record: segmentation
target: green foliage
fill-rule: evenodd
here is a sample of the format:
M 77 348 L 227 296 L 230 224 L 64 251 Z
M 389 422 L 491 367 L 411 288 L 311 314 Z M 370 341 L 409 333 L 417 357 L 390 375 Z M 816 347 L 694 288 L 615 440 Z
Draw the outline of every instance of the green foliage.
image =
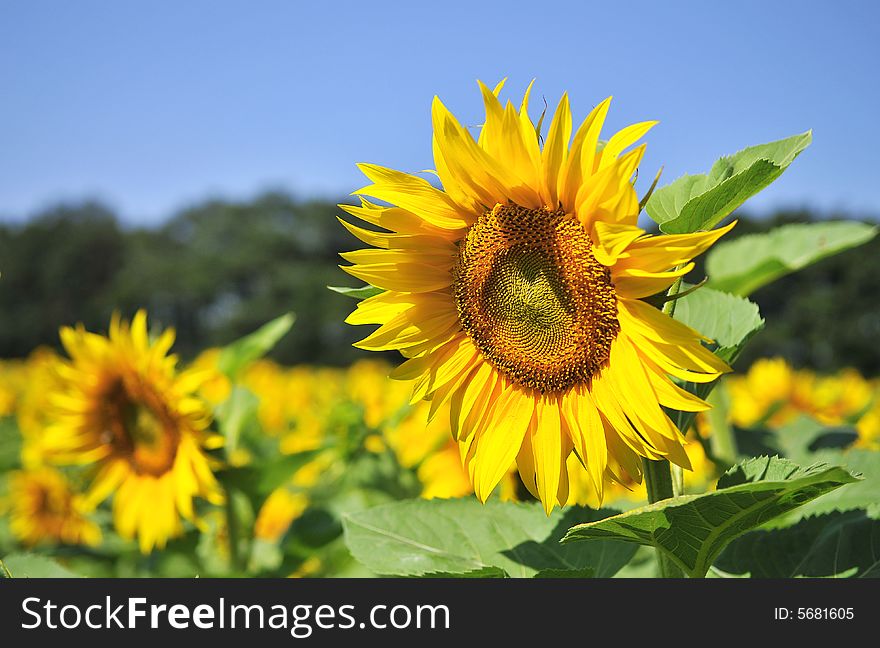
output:
M 842 468 L 819 465 L 803 468 L 784 459 L 763 457 L 749 460 L 734 467 L 719 480 L 717 490 L 706 494 L 679 496 L 598 521 L 574 526 L 563 538 L 563 542 L 616 539 L 656 547 L 692 577 L 703 577 L 715 559 L 729 542 L 747 532 L 825 493 L 857 480 Z
M 724 157 L 715 162 L 707 175 L 686 175 L 654 192 L 645 206 L 649 216 L 657 222 L 664 233 L 675 234 L 712 229 L 744 202 L 774 181 L 811 142 L 812 134 L 808 132 L 785 139 L 747 148 L 730 156 Z
M 238 447 L 240 438 L 248 432 L 256 433 L 260 426 L 257 418 L 259 399 L 249 390 L 236 384 L 232 389 L 228 398 L 217 406 L 215 410 L 215 417 L 219 430 L 225 439 L 225 448 L 228 455 Z
M 284 484 L 301 468 L 310 462 L 318 454 L 319 450 L 312 450 L 289 455 L 279 455 L 272 461 L 240 467 L 227 468 L 218 472 L 218 477 L 223 484 L 250 495 L 255 502 L 261 502 L 276 488 Z
M 675 301 L 674 318 L 714 341 L 716 355 L 728 362 L 732 362 L 752 336 L 764 327 L 765 322 L 761 316 L 757 305 L 746 299 L 708 288 L 701 288 Z
M 864 510 L 869 517 L 880 519 L 880 466 L 880 452 L 856 448 L 852 448 L 844 451 L 821 451 L 813 454 L 816 460 L 825 461 L 832 461 L 860 477 L 860 481 L 840 490 L 832 492 L 816 500 L 793 512 L 792 520 L 800 517 L 838 511 Z
M 358 300 L 362 300 L 379 294 L 384 291 L 381 289 L 368 284 L 359 288 L 342 287 L 336 286 L 328 286 L 328 289 L 335 292 Z
M 10 470 L 18 467 L 22 440 L 14 417 L 4 417 L 0 419 L 0 472 Z
M 75 578 L 79 576 L 70 571 L 51 558 L 35 553 L 14 553 L 3 557 L 0 566 L 0 577 L 13 578 Z
M 755 334 L 763 328 L 765 323 L 756 304 L 745 298 L 702 287 L 675 301 L 674 318 L 699 332 L 713 341 L 711 345 L 714 353 L 731 365 Z M 707 399 L 718 382 L 702 383 L 688 383 L 683 384 L 685 389 L 701 398 Z M 688 430 L 696 415 L 692 412 L 675 412 L 674 416 L 677 427 L 682 430 Z M 689 286 L 682 284 L 682 291 L 690 290 Z
M 791 523 L 804 517 L 826 513 L 862 509 L 871 517 L 880 519 L 880 452 L 856 447 L 848 447 L 857 436 L 855 430 L 847 428 L 829 428 L 806 416 L 800 416 L 778 429 L 760 431 L 760 439 L 765 451 L 781 453 L 794 462 L 821 462 L 842 467 L 852 474 L 859 476 L 860 480 L 844 488 L 829 493 L 794 510 L 780 521 L 784 524 Z M 742 430 L 739 436 L 746 436 Z
M 853 220 L 821 223 L 799 223 L 786 225 L 761 234 L 745 235 L 731 241 L 723 241 L 716 244 L 707 255 L 706 266 L 709 277 L 709 286 L 718 290 L 745 296 L 785 275 L 802 269 L 825 258 L 865 243 L 876 235 L 877 227 Z
M 837 512 L 804 519 L 792 527 L 768 531 L 752 531 L 733 541 L 717 559 L 715 566 L 724 571 L 735 574 L 748 574 L 754 578 L 831 577 L 843 576 L 880 578 L 880 521 L 870 518 L 862 511 L 851 511 L 846 513 Z
M 577 569 L 564 569 L 552 568 L 541 570 L 534 575 L 534 578 L 595 578 L 595 569 L 587 567 L 589 568 Z
M 869 376 L 880 374 L 880 346 L 874 342 L 880 335 L 880 304 L 875 296 L 880 293 L 880 237 L 875 237 L 864 244 L 827 258 L 778 279 L 757 289 L 749 296 L 759 307 L 768 324 L 766 328 L 752 339 L 738 361 L 738 368 L 746 369 L 756 358 L 781 356 L 797 367 L 808 367 L 821 372 L 830 372 L 846 367 L 852 367 Z M 793 223 L 826 222 L 807 211 L 790 211 L 762 219 L 742 218 L 739 223 L 722 241 L 727 242 L 752 234 L 766 232 Z M 704 272 L 700 265 L 702 257 L 697 257 L 698 267 L 692 275 L 702 279 Z
M 242 369 L 256 360 L 262 357 L 272 349 L 283 336 L 287 334 L 293 325 L 295 318 L 294 313 L 287 313 L 263 325 L 259 329 L 223 348 L 218 359 L 218 368 L 232 380 L 237 380 Z
M 504 503 L 492 500 L 483 505 L 472 498 L 446 500 L 414 500 L 395 503 L 344 516 L 345 540 L 354 557 L 377 574 L 402 576 L 491 574 L 524 577 L 572 572 L 582 574 L 589 568 L 598 577 L 612 577 L 632 556 L 636 549 L 618 541 L 597 542 L 593 547 L 566 547 L 559 544 L 561 536 L 573 523 L 600 519 L 612 513 L 574 507 L 563 512 L 557 511 L 548 517 L 538 503 L 524 504 Z

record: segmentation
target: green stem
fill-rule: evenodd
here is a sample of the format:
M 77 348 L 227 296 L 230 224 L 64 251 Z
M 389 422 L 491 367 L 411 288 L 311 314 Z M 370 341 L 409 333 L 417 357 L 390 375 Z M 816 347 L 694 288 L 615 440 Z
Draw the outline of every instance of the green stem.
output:
M 654 461 L 656 460 L 643 459 L 643 467 L 649 503 L 654 503 L 674 496 L 673 481 L 669 462 L 665 460 Z M 683 578 L 684 574 L 679 567 L 668 558 L 661 550 L 657 549 L 657 559 L 661 578 Z
M 12 574 L 2 560 L 0 560 L 0 578 L 13 578 Z
M 676 298 L 665 302 L 662 309 L 664 313 L 668 314 L 671 319 L 674 315 L 677 302 Z M 675 296 L 679 291 L 682 282 L 682 278 L 678 277 L 671 286 L 667 292 L 667 296 L 670 297 Z M 675 268 L 677 270 L 682 266 L 679 266 Z
M 728 397 L 723 389 L 714 389 L 705 400 L 713 407 L 706 412 L 711 428 L 710 440 L 712 455 L 726 465 L 733 465 L 738 459 L 738 449 L 732 426 L 727 419 L 728 407 Z
M 675 464 L 670 464 L 672 476 L 673 495 L 677 497 L 684 494 L 684 475 L 682 467 Z
M 643 467 L 649 504 L 674 497 L 676 493 L 675 482 L 680 492 L 682 488 L 682 476 L 680 472 L 674 481 L 669 461 L 663 460 L 655 461 L 643 458 Z M 661 550 L 657 549 L 657 558 L 660 575 L 664 578 L 683 578 L 685 574 Z M 670 300 L 663 305 L 663 312 L 673 318 L 676 304 L 676 300 Z M 672 296 L 678 293 L 682 281 L 679 277 L 668 290 L 667 295 Z
M 233 569 L 237 572 L 243 571 L 244 567 L 241 563 L 241 559 L 239 543 L 240 529 L 233 499 L 233 492 L 227 485 L 225 495 L 225 510 L 227 526 L 227 534 L 230 556 L 230 563 Z

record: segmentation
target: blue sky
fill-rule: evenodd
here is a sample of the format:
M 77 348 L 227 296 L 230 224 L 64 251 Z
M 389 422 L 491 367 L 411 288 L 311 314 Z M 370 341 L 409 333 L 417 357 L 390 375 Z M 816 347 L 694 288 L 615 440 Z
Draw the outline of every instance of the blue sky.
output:
M 614 95 L 608 131 L 645 118 L 662 121 L 649 135 L 642 187 L 662 163 L 667 183 L 685 172 L 705 172 L 718 155 L 814 128 L 814 143 L 777 183 L 750 203 L 754 210 L 810 205 L 826 211 L 842 209 L 858 215 L 880 215 L 875 167 L 880 141 L 874 122 L 880 108 L 877 66 L 880 56 L 880 3 L 866 2 L 527 2 L 199 2 L 46 2 L 30 0 L 0 4 L 0 219 L 17 220 L 58 201 L 99 197 L 130 222 L 151 223 L 206 197 L 248 198 L 267 188 L 283 188 L 302 196 L 340 197 L 364 184 L 353 163 L 369 161 L 409 171 L 431 168 L 430 101 L 437 93 L 465 124 L 479 124 L 481 103 L 475 79 L 492 83 L 507 75 L 509 96 L 517 100 L 530 79 L 537 78 L 533 106 L 544 96 L 552 108 L 564 90 L 569 90 L 576 119 L 607 95 Z

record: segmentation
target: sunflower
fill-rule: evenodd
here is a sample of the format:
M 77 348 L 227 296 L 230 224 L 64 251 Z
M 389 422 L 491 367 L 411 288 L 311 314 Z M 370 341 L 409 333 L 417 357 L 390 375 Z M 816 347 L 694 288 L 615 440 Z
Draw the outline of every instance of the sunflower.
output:
M 211 470 L 212 464 L 204 449 L 220 445 L 220 438 L 207 432 L 210 416 L 206 404 L 194 396 L 205 374 L 201 372 L 176 373 L 176 356 L 168 354 L 174 340 L 174 330 L 168 329 L 153 341 L 148 337 L 146 312 L 139 311 L 130 324 L 114 314 L 107 337 L 88 332 L 82 327 L 60 329 L 61 340 L 70 358 L 59 366 L 60 385 L 50 397 L 51 417 L 41 446 L 49 459 L 58 464 L 94 464 L 94 469 L 87 500 L 95 505 L 112 494 L 115 529 L 125 538 L 136 537 L 144 554 L 182 532 L 181 517 L 194 520 L 193 499 L 198 496 L 216 504 L 223 502 L 222 492 Z
M 271 542 L 276 542 L 286 533 L 292 522 L 299 518 L 309 505 L 309 500 L 305 493 L 293 490 L 287 487 L 279 487 L 270 494 L 261 507 L 256 519 L 254 527 L 254 537 Z
M 692 261 L 731 227 L 683 235 L 651 236 L 637 226 L 640 204 L 632 183 L 645 147 L 631 148 L 656 122 L 637 123 L 600 142 L 600 133 L 611 98 L 600 103 L 573 134 L 568 97 L 563 94 L 544 140 L 528 114 L 529 88 L 519 108 L 498 101 L 501 84 L 493 91 L 480 84 L 487 116 L 476 140 L 436 97 L 432 106 L 434 163 L 442 189 L 420 177 L 371 164 L 358 165 L 372 183 L 354 193 L 362 198 L 359 206 L 341 205 L 342 209 L 374 227 L 367 228 L 342 220 L 350 232 L 373 248 L 343 254 L 347 272 L 383 290 L 361 302 L 346 322 L 381 325 L 355 346 L 372 351 L 398 350 L 408 359 L 391 374 L 415 382 L 413 399 L 429 398 L 432 414 L 449 401 L 451 427 L 478 498 L 484 502 L 515 460 L 525 486 L 543 502 L 546 512 L 568 500 L 567 458 L 573 453 L 586 473 L 596 502 L 602 500 L 604 480 L 641 480 L 641 457 L 669 460 L 688 468 L 682 435 L 660 406 L 689 411 L 706 410 L 709 405 L 677 386 L 669 377 L 700 383 L 711 382 L 730 368 L 700 343 L 706 338 L 642 300 L 666 289 L 693 268 Z
M 9 513 L 10 530 L 22 543 L 31 546 L 44 542 L 58 542 L 64 544 L 97 546 L 101 540 L 100 528 L 86 516 L 90 509 L 81 496 L 73 491 L 67 478 L 60 472 L 47 466 L 35 469 L 11 473 L 9 477 Z

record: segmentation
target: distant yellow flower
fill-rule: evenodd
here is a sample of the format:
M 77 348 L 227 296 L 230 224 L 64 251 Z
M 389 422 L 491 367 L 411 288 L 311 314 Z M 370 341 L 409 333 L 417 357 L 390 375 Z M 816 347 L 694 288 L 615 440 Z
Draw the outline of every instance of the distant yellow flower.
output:
M 21 398 L 27 387 L 27 376 L 29 369 L 27 364 L 19 360 L 5 360 L 0 362 L 0 417 L 8 416 L 16 413 Z
M 800 415 L 809 416 L 826 425 L 839 425 L 856 420 L 869 406 L 873 397 L 873 389 L 870 383 L 853 369 L 845 369 L 833 375 L 822 376 L 805 369 L 795 370 L 782 358 L 756 360 L 744 376 L 730 376 L 724 381 L 731 397 L 731 407 L 730 416 L 733 423 L 746 428 L 761 424 L 774 428 L 784 425 Z
M 68 481 L 61 472 L 47 467 L 34 470 L 13 472 L 9 476 L 9 519 L 11 532 L 21 542 L 30 546 L 45 542 L 56 542 L 65 544 L 96 546 L 102 541 L 99 526 L 87 518 L 89 508 L 81 496 L 73 491 Z
M 872 385 L 855 369 L 845 369 L 833 375 L 825 376 L 817 376 L 809 372 L 798 372 L 793 399 L 794 403 L 800 410 L 826 425 L 841 425 L 855 420 L 869 407 L 873 396 Z
M 309 502 L 307 495 L 301 492 L 292 491 L 286 487 L 281 487 L 272 492 L 261 507 L 255 523 L 254 532 L 255 537 L 261 539 L 272 542 L 276 542 L 286 533 L 292 522 L 302 515 L 308 506 Z
M 701 344 L 701 335 L 641 300 L 664 290 L 694 267 L 690 260 L 707 249 L 730 228 L 675 236 L 651 236 L 637 226 L 640 204 L 632 183 L 645 146 L 626 151 L 655 124 L 649 121 L 625 128 L 600 145 L 600 133 L 611 99 L 600 102 L 573 136 L 568 97 L 563 95 L 543 144 L 528 113 L 528 91 L 519 110 L 481 84 L 487 117 L 476 140 L 436 98 L 433 107 L 435 166 L 442 190 L 419 177 L 370 164 L 359 165 L 372 184 L 354 193 L 394 205 L 387 208 L 363 198 L 361 206 L 340 206 L 350 214 L 384 230 L 366 229 L 344 221 L 345 228 L 373 248 L 343 254 L 350 274 L 384 290 L 379 295 L 363 300 L 346 322 L 382 326 L 355 346 L 373 351 L 398 350 L 409 359 L 394 372 L 394 377 L 415 381 L 415 399 L 428 398 L 434 407 L 451 402 L 450 423 L 478 498 L 484 502 L 515 460 L 525 486 L 543 502 L 546 512 L 569 499 L 568 456 L 576 454 L 598 502 L 602 499 L 604 478 L 620 481 L 641 478 L 641 457 L 668 460 L 689 467 L 682 436 L 661 406 L 695 412 L 709 406 L 673 383 L 669 376 L 695 382 L 711 382 L 730 369 Z
M 44 465 L 43 434 L 48 422 L 49 397 L 58 389 L 61 379 L 58 373 L 60 357 L 56 352 L 45 347 L 39 347 L 29 355 L 23 367 L 22 376 L 25 382 L 18 395 L 16 407 L 17 423 L 22 436 L 21 462 L 25 468 L 36 468 Z
M 773 424 L 779 425 L 785 423 L 797 414 L 790 404 L 794 388 L 794 371 L 782 357 L 755 361 L 744 376 L 730 376 L 725 380 L 725 384 L 731 395 L 731 420 L 740 427 L 751 427 L 772 415 Z
M 873 391 L 872 404 L 859 419 L 856 424 L 856 428 L 858 433 L 858 439 L 856 443 L 859 447 L 863 447 L 876 450 L 880 450 L 880 381 L 877 381 L 872 385 Z
M 323 566 L 321 560 L 316 556 L 312 556 L 303 561 L 303 562 L 294 572 L 289 575 L 289 578 L 306 578 L 316 576 L 321 570 Z
M 231 392 L 231 383 L 227 376 L 219 369 L 218 362 L 221 350 L 217 348 L 211 348 L 200 353 L 192 363 L 190 369 L 204 373 L 206 378 L 201 382 L 198 392 L 201 397 L 213 405 L 217 405 L 227 399 Z
M 392 368 L 386 361 L 358 360 L 347 370 L 345 379 L 346 395 L 355 403 L 364 408 L 364 421 L 368 428 L 379 429 L 405 410 L 412 390 L 403 382 L 389 380 L 388 375 Z
M 262 359 L 251 364 L 245 371 L 242 381 L 243 385 L 254 393 L 259 398 L 258 417 L 264 432 L 275 437 L 287 431 L 293 415 L 288 406 L 289 398 L 287 371 L 272 360 Z
M 88 496 L 89 503 L 98 503 L 113 494 L 114 523 L 120 535 L 128 539 L 137 536 L 141 551 L 146 553 L 182 532 L 181 517 L 194 520 L 193 499 L 200 496 L 217 505 L 224 499 L 204 449 L 220 445 L 220 438 L 207 432 L 211 416 L 205 403 L 195 395 L 205 375 L 193 371 L 177 374 L 175 355 L 167 355 L 174 341 L 174 330 L 167 330 L 152 342 L 148 336 L 146 312 L 139 311 L 130 324 L 113 316 L 108 337 L 86 332 L 83 327 L 61 329 L 61 340 L 71 359 L 62 363 L 58 371 L 63 382 L 50 398 L 52 419 L 45 432 L 42 445 L 49 459 L 60 464 L 96 464 Z

